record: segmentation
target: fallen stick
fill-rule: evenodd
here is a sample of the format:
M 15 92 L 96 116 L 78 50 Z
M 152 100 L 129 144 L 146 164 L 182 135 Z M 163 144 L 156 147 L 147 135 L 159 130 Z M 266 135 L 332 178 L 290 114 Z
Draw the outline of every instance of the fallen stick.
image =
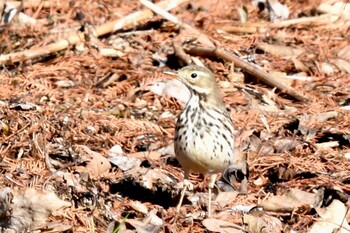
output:
M 69 36 L 54 43 L 42 47 L 4 55 L 0 55 L 0 64 L 12 63 L 40 57 L 43 56 L 66 49 L 69 46 L 74 45 L 80 42 L 84 41 L 84 35 L 81 33 L 76 33 Z M 137 11 L 117 20 L 109 22 L 105 24 L 95 28 L 95 35 L 100 36 L 130 27 L 134 27 L 134 26 L 142 21 L 152 18 L 154 15 L 151 10 L 146 9 L 144 10 Z M 180 0 L 176 1 L 170 0 L 169 1 L 165 0 L 158 3 L 157 6 L 166 10 L 170 10 L 174 8 L 178 5 L 190 1 L 188 0 Z
M 333 23 L 339 19 L 339 16 L 332 15 L 328 14 L 323 14 L 323 15 L 311 17 L 304 17 L 295 19 L 285 20 L 280 22 L 272 23 L 268 24 L 267 26 L 270 28 L 281 28 L 288 27 L 296 25 L 297 26 L 317 26 L 326 24 Z
M 151 10 L 155 13 L 161 16 L 171 22 L 172 22 L 178 26 L 188 30 L 195 35 L 196 40 L 204 45 L 204 46 L 209 47 L 215 48 L 215 46 L 213 42 L 209 39 L 210 38 L 195 28 L 187 24 L 182 22 L 175 16 L 171 14 L 166 10 L 161 8 L 157 5 L 153 3 L 148 0 L 140 0 L 141 5 L 142 4 Z
M 298 100 L 303 102 L 307 102 L 308 98 L 304 97 L 303 95 L 299 94 L 291 87 L 285 84 L 280 82 L 272 77 L 265 71 L 256 67 L 234 55 L 216 47 L 211 41 L 209 37 L 203 33 L 187 24 L 183 23 L 176 17 L 165 11 L 161 9 L 156 5 L 147 0 L 140 0 L 141 3 L 152 10 L 154 12 L 158 14 L 177 25 L 197 34 L 198 35 L 194 37 L 199 41 L 200 41 L 205 48 L 193 47 L 189 49 L 184 48 L 185 52 L 186 52 L 192 55 L 201 56 L 214 56 L 234 63 L 238 67 L 257 78 L 263 82 L 271 86 L 275 87 L 293 97 Z
M 283 28 L 290 27 L 317 27 L 323 25 L 327 25 L 331 23 L 335 23 L 341 17 L 337 16 L 328 14 L 312 17 L 305 17 L 294 19 L 286 20 L 278 22 L 272 23 L 248 23 L 242 24 L 238 26 L 224 26 L 217 29 L 218 32 L 224 31 L 230 33 L 267 33 L 268 30 L 273 29 Z

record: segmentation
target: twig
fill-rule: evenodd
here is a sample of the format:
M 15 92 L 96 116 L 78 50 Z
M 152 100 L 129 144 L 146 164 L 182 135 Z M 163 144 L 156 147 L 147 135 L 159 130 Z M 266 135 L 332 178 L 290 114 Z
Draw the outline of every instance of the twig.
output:
M 239 26 L 224 26 L 217 30 L 218 33 L 224 33 L 222 32 L 231 33 L 266 33 L 268 29 L 269 28 L 265 25 L 253 25 L 243 24 Z
M 8 175 L 6 173 L 3 177 L 11 182 L 12 182 L 20 187 L 25 187 L 25 185 L 23 185 L 23 184 L 19 182 L 14 179 L 12 179 L 14 178 Z
M 147 0 L 140 0 L 140 3 L 144 5 L 145 6 L 150 9 L 157 14 L 161 15 L 162 16 L 169 21 L 170 21 L 177 25 L 182 25 L 182 22 L 176 18 L 176 17 L 169 13 L 167 11 L 162 9 L 158 6 L 151 2 Z
M 28 123 L 20 129 L 15 132 L 7 137 L 2 141 L 6 141 L 5 142 L 7 141 L 13 137 L 18 135 L 18 134 L 24 130 L 29 126 L 30 126 L 31 122 Z
M 47 152 L 47 150 L 46 145 L 43 146 L 43 148 L 40 147 L 37 136 L 34 132 L 33 134 L 33 142 L 35 147 L 40 155 L 45 159 L 45 163 L 47 167 L 47 168 L 52 174 L 56 172 L 56 170 L 53 166 L 51 162 L 51 160 Z M 45 140 L 42 141 L 44 141 L 44 145 L 45 144 Z
M 187 54 L 184 50 L 183 46 L 179 43 L 174 42 L 173 45 L 175 52 L 174 52 L 177 57 L 187 65 L 188 65 L 192 63 L 191 56 Z
M 304 17 L 296 19 L 287 20 L 279 22 L 268 24 L 268 27 L 271 28 L 279 28 L 288 27 L 294 25 L 302 25 L 317 26 L 325 24 L 328 24 L 337 21 L 339 18 L 339 16 L 332 15 L 328 14 L 326 14 L 322 15 L 313 17 Z
M 84 36 L 80 33 L 81 34 L 77 33 L 70 35 L 65 39 L 60 40 L 52 44 L 42 47 L 9 54 L 4 55 L 0 55 L 0 64 L 12 63 L 47 55 L 51 53 L 57 52 L 67 48 L 68 46 L 76 44 L 84 40 Z M 96 36 L 100 36 L 120 30 L 124 28 L 133 27 L 140 22 L 153 17 L 153 12 L 147 9 L 145 10 L 137 11 L 127 16 L 117 20 L 109 22 L 96 28 L 95 30 Z M 158 3 L 157 6 L 166 10 L 170 10 L 178 5 L 190 1 L 188 0 L 169 1 L 165 0 Z
M 246 23 L 239 26 L 225 26 L 221 27 L 217 30 L 220 34 L 222 30 L 223 31 L 230 33 L 266 33 L 269 29 L 273 29 L 282 28 L 293 26 L 318 26 L 336 22 L 340 17 L 338 16 L 327 14 L 322 15 L 313 17 L 304 17 L 295 19 L 285 20 L 280 22 L 270 23 Z
M 100 80 L 96 83 L 95 87 L 99 88 L 103 87 L 101 88 L 105 88 L 107 87 L 119 79 L 119 74 L 115 73 L 111 75 L 109 73 L 107 77 L 106 77 L 101 80 Z
M 206 47 L 216 48 L 213 42 L 204 34 L 195 28 L 187 24 L 182 22 L 176 17 L 165 10 L 160 8 L 159 5 L 155 5 L 155 4 L 147 0 L 140 0 L 140 2 L 154 12 L 158 14 L 164 18 L 172 22 L 178 26 L 188 30 L 195 35 L 196 40 L 201 43 Z

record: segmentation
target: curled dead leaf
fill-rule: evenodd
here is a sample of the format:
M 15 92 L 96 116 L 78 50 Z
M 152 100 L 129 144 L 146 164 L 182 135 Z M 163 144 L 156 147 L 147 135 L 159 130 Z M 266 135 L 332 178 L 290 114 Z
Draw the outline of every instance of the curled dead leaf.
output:
M 76 147 L 79 151 L 81 155 L 82 159 L 86 164 L 86 166 L 79 166 L 78 165 L 77 170 L 81 172 L 85 172 L 93 176 L 100 176 L 107 172 L 108 172 L 111 167 L 111 165 L 107 158 L 104 157 L 104 156 L 97 152 L 93 151 L 89 148 L 87 146 L 81 145 L 77 145 Z
M 309 232 L 312 233 L 320 233 L 318 232 L 327 233 L 337 232 L 340 233 L 350 233 L 350 227 L 346 220 L 346 215 L 348 211 L 348 207 L 345 204 L 338 200 L 333 200 L 333 202 L 327 207 L 320 208 L 316 208 L 316 210 L 320 217 L 312 226 Z

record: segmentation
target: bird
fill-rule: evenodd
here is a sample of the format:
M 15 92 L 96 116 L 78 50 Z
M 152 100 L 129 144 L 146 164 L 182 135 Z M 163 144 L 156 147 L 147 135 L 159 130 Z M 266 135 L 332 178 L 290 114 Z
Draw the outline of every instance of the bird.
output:
M 190 92 L 190 97 L 182 111 L 178 117 L 175 128 L 174 145 L 175 155 L 181 166 L 184 172 L 183 188 L 177 208 L 177 213 L 179 213 L 185 193 L 192 185 L 189 179 L 190 172 L 200 173 L 205 175 L 210 173 L 210 180 L 208 184 L 208 217 L 211 217 L 211 194 L 218 174 L 228 168 L 241 170 L 243 175 L 248 174 L 247 170 L 246 161 L 239 161 L 235 153 L 235 133 L 233 124 L 225 106 L 213 73 L 207 68 L 203 66 L 194 65 L 190 65 L 182 68 L 175 72 L 164 72 L 177 78 L 187 87 Z

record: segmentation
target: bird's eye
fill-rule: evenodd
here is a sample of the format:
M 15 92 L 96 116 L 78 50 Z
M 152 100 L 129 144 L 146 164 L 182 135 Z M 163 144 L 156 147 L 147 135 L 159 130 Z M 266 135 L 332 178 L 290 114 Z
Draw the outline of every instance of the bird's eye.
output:
M 196 73 L 192 73 L 191 76 L 192 78 L 196 78 L 197 76 L 197 74 Z

